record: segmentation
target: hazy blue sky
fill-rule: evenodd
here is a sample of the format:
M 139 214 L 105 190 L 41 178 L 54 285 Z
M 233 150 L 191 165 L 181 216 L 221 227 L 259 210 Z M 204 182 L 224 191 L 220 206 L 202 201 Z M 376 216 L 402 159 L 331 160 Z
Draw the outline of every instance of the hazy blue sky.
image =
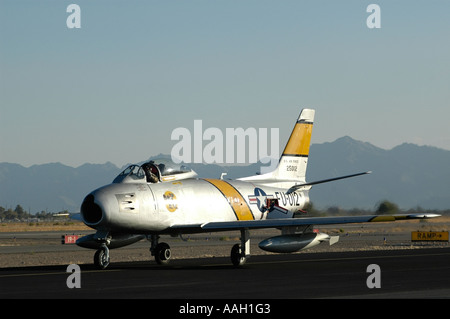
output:
M 263 127 L 280 129 L 280 148 L 282 148 L 302 107 L 316 108 L 312 143 L 331 141 L 345 135 L 388 149 L 404 142 L 431 145 L 450 150 L 450 1 L 302 1 L 224 0 L 136 1 L 43 1 L 0 0 L 0 162 L 15 162 L 24 165 L 59 162 L 72 166 L 110 161 L 118 165 L 139 161 L 160 153 L 169 153 L 176 142 L 170 139 L 171 132 L 178 127 L 193 129 L 194 119 L 203 119 L 203 128 Z M 68 29 L 66 7 L 73 2 L 81 7 L 81 29 Z M 368 29 L 366 7 L 373 2 L 381 7 L 381 29 Z

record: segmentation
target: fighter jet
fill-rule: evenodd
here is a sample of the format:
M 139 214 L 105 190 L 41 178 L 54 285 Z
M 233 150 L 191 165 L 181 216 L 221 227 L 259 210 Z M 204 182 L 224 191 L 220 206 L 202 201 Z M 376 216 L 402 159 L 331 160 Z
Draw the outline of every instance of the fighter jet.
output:
M 126 246 L 146 238 L 150 241 L 150 252 L 158 264 L 167 264 L 171 258 L 171 250 L 168 244 L 160 241 L 162 235 L 178 236 L 196 233 L 240 230 L 240 244 L 235 244 L 231 250 L 231 263 L 236 266 L 242 266 L 250 256 L 250 231 L 255 229 L 274 228 L 282 230 L 280 235 L 265 239 L 259 243 L 259 247 L 264 250 L 277 253 L 291 253 L 310 248 L 326 241 L 331 245 L 337 242 L 340 237 L 314 231 L 314 225 L 321 225 L 391 221 L 402 219 L 430 218 L 440 216 L 433 214 L 375 215 L 329 217 L 308 217 L 302 209 L 309 203 L 309 191 L 313 185 L 367 174 L 371 172 L 363 172 L 345 176 L 310 182 L 305 179 L 315 112 L 313 109 L 303 109 L 298 117 L 276 168 L 269 173 L 230 180 L 219 178 L 197 178 L 197 174 L 187 166 L 166 160 L 153 160 L 140 165 L 131 165 L 124 170 L 108 185 L 98 188 L 87 195 L 81 205 L 80 216 L 82 221 L 97 232 L 78 239 L 76 245 L 97 250 L 94 256 L 94 264 L 101 269 L 107 268 L 110 263 L 110 249 Z

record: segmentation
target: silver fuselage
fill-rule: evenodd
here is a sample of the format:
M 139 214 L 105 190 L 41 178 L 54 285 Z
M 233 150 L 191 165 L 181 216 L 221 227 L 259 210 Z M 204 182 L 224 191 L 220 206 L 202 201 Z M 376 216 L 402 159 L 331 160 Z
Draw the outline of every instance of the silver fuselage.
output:
M 180 226 L 180 231 L 182 225 L 203 224 L 209 222 L 268 219 L 273 218 L 292 218 L 293 214 L 301 209 L 309 202 L 308 191 L 304 190 L 286 194 L 286 189 L 282 188 L 254 185 L 253 183 L 236 180 L 228 181 L 217 179 L 208 179 L 191 178 L 180 180 L 154 183 L 146 183 L 145 181 L 114 183 L 102 187 L 90 193 L 86 198 L 90 198 L 91 204 L 82 205 L 82 217 L 86 225 L 101 231 L 108 231 L 141 234 L 174 233 L 172 226 Z M 279 204 L 285 211 L 268 211 L 266 199 L 277 199 Z

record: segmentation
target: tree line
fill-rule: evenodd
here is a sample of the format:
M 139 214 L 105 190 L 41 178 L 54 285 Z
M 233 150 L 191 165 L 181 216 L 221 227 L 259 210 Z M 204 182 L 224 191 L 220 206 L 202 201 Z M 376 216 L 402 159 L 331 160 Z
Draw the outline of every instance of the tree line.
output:
M 24 209 L 21 205 L 17 205 L 14 209 L 10 208 L 6 209 L 0 205 L 0 221 L 26 221 L 30 219 L 36 218 L 43 219 L 50 219 L 55 218 L 55 213 L 43 211 L 35 213 L 36 214 L 31 214 Z M 57 213 L 56 214 L 68 214 L 68 210 L 64 210 Z

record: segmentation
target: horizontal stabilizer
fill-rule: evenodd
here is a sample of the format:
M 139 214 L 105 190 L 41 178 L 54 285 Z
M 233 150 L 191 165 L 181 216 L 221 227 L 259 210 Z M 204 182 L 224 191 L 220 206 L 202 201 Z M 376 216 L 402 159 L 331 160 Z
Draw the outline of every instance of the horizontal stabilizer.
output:
M 286 193 L 287 194 L 289 194 L 293 192 L 302 187 L 306 186 L 310 186 L 319 184 L 324 183 L 335 181 L 348 178 L 359 176 L 372 173 L 371 171 L 366 171 L 368 172 L 365 172 L 349 175 L 333 178 L 322 180 L 312 182 L 304 183 L 297 185 L 292 186 Z

